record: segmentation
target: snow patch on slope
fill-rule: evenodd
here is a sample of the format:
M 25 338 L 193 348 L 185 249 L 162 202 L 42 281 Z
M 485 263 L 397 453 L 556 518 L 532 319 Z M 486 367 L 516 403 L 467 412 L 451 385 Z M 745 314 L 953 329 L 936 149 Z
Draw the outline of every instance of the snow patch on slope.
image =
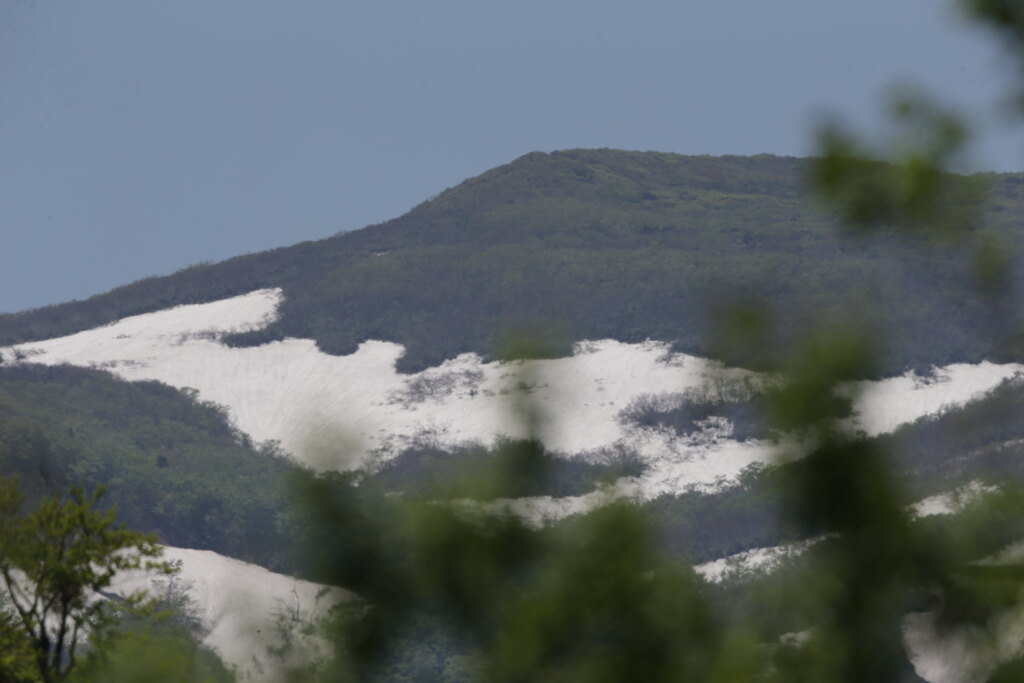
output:
M 227 664 L 236 670 L 239 680 L 256 682 L 280 680 L 285 665 L 309 661 L 328 652 L 328 644 L 319 638 L 303 636 L 297 629 L 326 615 L 331 607 L 352 597 L 351 593 L 274 573 L 260 567 L 207 551 L 164 547 L 164 559 L 180 564 L 180 572 L 175 580 L 181 582 L 198 610 L 197 616 L 207 633 L 203 641 Z M 141 589 L 158 596 L 166 589 L 168 578 L 140 570 L 119 574 L 110 590 L 121 595 Z M 294 638 L 295 649 L 284 659 L 271 654 L 288 637 Z
M 917 518 L 941 515 L 953 514 L 959 512 L 985 495 L 994 493 L 998 491 L 998 487 L 986 485 L 976 479 L 952 491 L 926 498 L 913 505 L 911 509 L 912 515 Z
M 334 356 L 320 352 L 313 340 L 289 339 L 249 348 L 229 348 L 221 342 L 227 334 L 262 328 L 275 319 L 282 292 L 272 288 L 208 304 L 183 306 L 124 319 L 111 325 L 60 338 L 0 350 L 3 359 L 54 365 L 63 363 L 105 369 L 127 380 L 157 380 L 176 387 L 194 389 L 199 399 L 223 405 L 236 426 L 257 442 L 275 441 L 301 461 L 320 470 L 371 467 L 416 444 L 428 443 L 442 447 L 473 442 L 492 445 L 499 436 L 526 436 L 526 421 L 515 416 L 525 402 L 543 418 L 535 428 L 547 449 L 570 457 L 597 458 L 603 449 L 620 448 L 635 452 L 648 469 L 639 477 L 620 480 L 613 489 L 565 499 L 537 498 L 506 502 L 537 522 L 582 511 L 611 496 L 648 499 L 693 488 L 714 488 L 733 480 L 746 466 L 773 461 L 779 445 L 755 440 L 736 442 L 722 430 L 682 435 L 666 429 L 639 427 L 621 419 L 619 414 L 638 397 L 697 392 L 710 381 L 764 382 L 766 377 L 693 356 L 671 352 L 667 344 L 650 341 L 633 345 L 607 340 L 579 343 L 572 357 L 512 363 L 485 362 L 475 354 L 464 354 L 413 376 L 398 373 L 394 365 L 405 349 L 386 341 L 365 341 L 352 355 Z M 890 431 L 902 424 L 984 394 L 1023 366 L 986 364 L 948 366 L 926 380 L 911 373 L 879 382 L 849 384 L 847 390 L 858 397 L 853 427 L 872 435 Z
M 763 574 L 771 573 L 788 559 L 798 556 L 826 537 L 819 537 L 800 542 L 771 547 L 756 548 L 715 560 L 703 563 L 694 567 L 695 571 L 708 581 L 716 583 L 734 576 L 748 575 L 752 573 Z
M 879 381 L 850 382 L 845 388 L 848 393 L 858 397 L 856 408 L 857 416 L 853 426 L 873 435 L 891 432 L 903 425 L 925 416 L 939 413 L 948 408 L 955 407 L 982 396 L 1006 379 L 1024 370 L 1024 366 L 1017 364 L 996 364 L 984 361 L 976 365 L 954 364 L 936 369 L 930 377 L 922 377 L 912 372 Z
M 733 575 L 756 573 L 769 573 L 775 570 L 786 560 L 799 555 L 830 536 L 826 534 L 801 541 L 773 546 L 755 548 L 694 566 L 696 571 L 711 582 L 718 582 Z M 923 499 L 907 507 L 906 511 L 911 518 L 918 519 L 931 516 L 956 514 L 985 495 L 997 492 L 998 488 L 975 480 L 953 490 Z M 1018 561 L 1024 557 L 1024 544 L 1013 546 L 992 560 L 992 563 Z
M 210 304 L 181 307 L 125 319 L 108 326 L 64 337 L 2 350 L 4 358 L 51 365 L 63 363 L 105 369 L 127 380 L 158 380 L 172 386 L 195 389 L 200 399 L 224 405 L 236 426 L 258 442 L 275 440 L 300 459 L 323 469 L 359 466 L 371 455 L 384 458 L 426 438 L 441 445 L 471 442 L 492 443 L 498 435 L 525 436 L 525 421 L 510 418 L 526 398 L 544 419 L 537 428 L 548 449 L 567 454 L 584 455 L 628 439 L 649 452 L 694 445 L 653 432 L 636 433 L 616 417 L 636 396 L 700 388 L 710 373 L 725 373 L 736 377 L 753 376 L 744 370 L 724 370 L 715 362 L 681 354 L 670 354 L 664 343 L 625 344 L 610 340 L 579 344 L 572 358 L 509 363 L 485 362 L 476 354 L 464 354 L 418 374 L 404 375 L 394 369 L 404 347 L 390 342 L 366 341 L 352 355 L 334 356 L 320 352 L 312 340 L 289 339 L 251 348 L 229 348 L 221 342 L 226 334 L 256 328 L 271 321 L 281 296 L 279 290 L 266 290 Z M 355 449 L 348 460 L 311 451 L 310 444 L 333 443 L 341 429 Z

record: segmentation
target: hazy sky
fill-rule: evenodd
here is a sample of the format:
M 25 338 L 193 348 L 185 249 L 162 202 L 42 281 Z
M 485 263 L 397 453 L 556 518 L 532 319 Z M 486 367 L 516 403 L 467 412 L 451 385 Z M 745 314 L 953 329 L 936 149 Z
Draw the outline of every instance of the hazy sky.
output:
M 596 0 L 204 0 L 0 0 L 0 312 L 89 296 L 147 275 L 168 273 L 190 264 L 312 239 L 386 220 L 459 181 L 533 150 L 606 147 L 698 154 L 809 153 L 811 125 L 822 111 L 843 111 L 861 123 L 870 123 L 885 86 L 914 81 L 963 106 L 990 107 L 1008 83 L 1009 71 L 984 32 L 961 22 L 947 0 L 697 0 L 606 2 Z M 978 169 L 1024 169 L 1024 145 L 990 116 L 975 161 Z

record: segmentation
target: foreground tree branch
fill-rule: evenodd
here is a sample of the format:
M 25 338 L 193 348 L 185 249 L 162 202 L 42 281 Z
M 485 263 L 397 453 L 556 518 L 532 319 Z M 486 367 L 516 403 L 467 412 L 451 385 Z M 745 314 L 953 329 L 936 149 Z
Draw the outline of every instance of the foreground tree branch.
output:
M 162 551 L 151 536 L 128 530 L 115 523 L 115 510 L 99 510 L 103 489 L 99 488 L 90 495 L 77 488 L 72 488 L 67 499 L 45 498 L 35 511 L 23 512 L 24 500 L 14 480 L 0 478 L 0 569 L 6 601 L 13 608 L 12 621 L 33 649 L 39 678 L 47 683 L 63 681 L 77 664 L 77 653 L 84 635 L 100 638 L 111 628 L 118 613 L 147 608 L 144 594 L 133 594 L 116 603 L 102 598 L 99 593 L 110 587 L 116 575 L 124 570 L 142 569 L 171 573 L 171 567 L 158 559 Z

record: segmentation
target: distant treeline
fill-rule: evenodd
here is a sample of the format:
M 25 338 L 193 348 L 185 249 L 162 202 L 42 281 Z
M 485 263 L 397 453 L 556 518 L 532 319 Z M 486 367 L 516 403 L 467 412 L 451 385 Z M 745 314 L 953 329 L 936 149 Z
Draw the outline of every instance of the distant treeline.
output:
M 50 338 L 175 305 L 211 301 L 266 287 L 282 287 L 285 296 L 280 319 L 265 330 L 239 335 L 230 343 L 249 346 L 290 336 L 315 339 L 322 351 L 349 354 L 368 338 L 404 343 L 408 351 L 399 364 L 402 371 L 416 371 L 470 350 L 490 357 L 507 331 L 521 325 L 540 326 L 563 343 L 555 352 L 567 353 L 572 340 L 610 338 L 633 343 L 649 338 L 673 342 L 681 350 L 713 356 L 711 320 L 731 302 L 762 303 L 773 309 L 779 340 L 799 339 L 809 324 L 856 315 L 886 332 L 880 373 L 1012 355 L 1017 346 L 1003 334 L 1020 315 L 1014 302 L 994 311 L 969 281 L 969 256 L 950 249 L 922 249 L 879 230 L 871 238 L 844 236 L 804 189 L 808 160 L 774 157 L 687 157 L 668 154 L 580 150 L 526 156 L 467 181 L 393 221 L 322 240 L 186 269 L 169 276 L 143 280 L 86 300 L 0 316 L 0 346 Z M 1000 236 L 1009 253 L 1021 251 L 1020 221 L 1024 218 L 1024 175 L 991 175 L 989 199 L 979 227 Z

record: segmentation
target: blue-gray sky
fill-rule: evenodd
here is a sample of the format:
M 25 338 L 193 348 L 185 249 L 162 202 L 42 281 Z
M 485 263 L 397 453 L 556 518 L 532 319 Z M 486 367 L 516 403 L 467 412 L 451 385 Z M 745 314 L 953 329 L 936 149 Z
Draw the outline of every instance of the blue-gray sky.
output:
M 313 239 L 395 217 L 442 189 L 533 150 L 606 147 L 698 154 L 808 154 L 811 126 L 822 111 L 840 111 L 870 126 L 883 88 L 894 83 L 917 82 L 943 98 L 979 111 L 995 103 L 1012 75 L 984 32 L 959 21 L 948 0 L 635 0 L 627 1 L 573 0 L 53 0 L 0 0 L 0 311 L 12 311 L 91 295 L 145 276 L 167 273 L 190 264 Z M 1024 169 L 1024 145 L 990 116 L 973 163 L 984 170 Z

